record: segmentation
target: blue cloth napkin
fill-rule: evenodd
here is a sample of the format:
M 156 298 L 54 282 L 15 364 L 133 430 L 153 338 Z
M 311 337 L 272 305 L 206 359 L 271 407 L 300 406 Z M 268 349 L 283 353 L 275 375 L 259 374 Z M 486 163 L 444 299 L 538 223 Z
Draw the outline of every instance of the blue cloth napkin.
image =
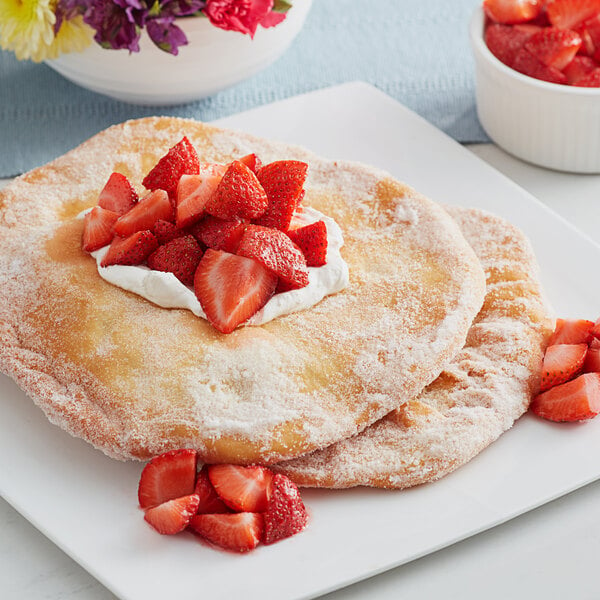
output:
M 488 141 L 476 117 L 474 93 L 474 68 L 468 41 L 468 24 L 471 13 L 481 0 L 315 0 L 303 29 L 289 50 L 269 68 L 243 83 L 206 99 L 175 107 L 142 107 L 120 102 L 80 88 L 66 80 L 45 65 L 16 60 L 12 53 L 0 51 L 0 177 L 13 176 L 45 163 L 75 146 L 98 131 L 123 120 L 151 115 L 183 116 L 208 121 L 277 100 L 343 82 L 361 80 L 372 84 L 404 104 L 459 141 L 464 142 Z

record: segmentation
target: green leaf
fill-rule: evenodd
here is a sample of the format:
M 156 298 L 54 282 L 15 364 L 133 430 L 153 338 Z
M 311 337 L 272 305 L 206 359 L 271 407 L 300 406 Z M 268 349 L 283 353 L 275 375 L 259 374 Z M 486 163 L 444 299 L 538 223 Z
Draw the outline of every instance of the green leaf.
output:
M 274 1 L 273 12 L 283 13 L 286 13 L 291 7 L 292 9 L 292 0 L 276 0 Z

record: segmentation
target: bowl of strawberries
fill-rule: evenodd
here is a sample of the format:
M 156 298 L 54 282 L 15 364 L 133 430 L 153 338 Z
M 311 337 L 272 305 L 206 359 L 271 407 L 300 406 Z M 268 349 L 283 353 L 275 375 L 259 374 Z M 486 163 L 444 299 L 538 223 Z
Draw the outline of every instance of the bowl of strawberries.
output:
M 600 38 L 600 0 L 485 0 L 475 12 L 470 23 L 470 37 L 476 65 L 476 96 L 478 116 L 483 127 L 492 140 L 508 152 L 533 164 L 557 170 L 581 173 L 600 173 Z

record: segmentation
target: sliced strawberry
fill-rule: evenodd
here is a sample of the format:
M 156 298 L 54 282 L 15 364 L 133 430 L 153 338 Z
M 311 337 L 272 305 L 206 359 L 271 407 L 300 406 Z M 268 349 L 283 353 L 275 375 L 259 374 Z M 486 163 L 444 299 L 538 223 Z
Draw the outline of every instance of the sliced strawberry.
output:
M 202 514 L 208 514 L 229 513 L 230 510 L 217 494 L 208 476 L 208 470 L 206 464 L 198 474 L 194 493 L 198 495 L 200 499 L 197 513 Z
M 173 273 L 184 285 L 193 285 L 195 271 L 201 259 L 203 252 L 196 239 L 193 235 L 188 235 L 171 240 L 163 245 L 159 246 L 152 254 L 148 256 L 147 263 L 149 268 L 154 270 Z
M 145 230 L 152 230 L 157 220 L 163 220 L 172 221 L 173 217 L 173 209 L 167 194 L 164 190 L 157 190 L 150 193 L 139 202 L 127 213 L 121 216 L 115 224 L 114 229 L 115 233 L 120 236 L 128 236 L 136 231 Z
M 589 344 L 589 349 L 600 349 L 600 339 L 596 338 L 593 338 Z
M 600 0 L 551 0 L 547 6 L 547 11 L 548 17 L 552 25 L 560 29 L 573 29 L 580 23 L 600 11 Z
M 271 271 L 255 260 L 208 248 L 201 260 L 195 273 L 194 286 L 196 295 L 210 323 L 222 333 L 229 333 L 263 307 L 273 294 L 277 283 L 277 276 Z
M 516 55 L 512 67 L 516 70 L 525 75 L 541 80 L 553 83 L 566 84 L 567 78 L 562 72 L 555 68 L 546 65 L 524 48 L 521 48 Z
M 165 220 L 160 219 L 155 222 L 153 229 L 153 232 L 160 246 L 174 239 L 185 236 L 189 233 L 185 230 L 179 229 L 175 224 Z
M 488 17 L 494 21 L 504 24 L 509 24 L 522 23 L 536 18 L 541 12 L 544 4 L 542 0 L 483 0 L 483 6 L 484 10 Z
M 175 198 L 178 183 L 182 175 L 187 174 L 195 174 L 199 173 L 199 161 L 198 156 L 194 147 L 185 135 L 181 141 L 171 148 L 158 162 L 142 181 L 143 185 L 148 189 L 152 191 L 159 189 L 166 191 L 171 198 Z
M 186 227 L 199 220 L 204 213 L 204 208 L 217 188 L 226 170 L 224 165 L 205 165 L 201 166 L 199 174 L 191 175 L 182 175 L 177 186 L 176 199 L 176 221 L 177 227 L 182 228 Z
M 304 255 L 308 267 L 319 267 L 325 265 L 327 261 L 327 248 L 328 244 L 327 237 L 327 229 L 324 221 L 318 221 L 316 222 L 294 230 L 288 231 L 288 235 L 293 242 L 298 246 Z
M 306 287 L 309 283 L 308 270 L 305 257 L 300 250 L 284 232 L 277 229 L 273 229 L 256 225 L 248 225 L 243 235 L 236 254 L 249 258 L 255 259 L 286 282 L 296 288 Z
M 262 512 L 266 510 L 268 505 L 273 474 L 269 469 L 261 466 L 242 466 L 227 464 L 220 465 L 209 465 L 208 470 L 208 476 L 216 492 L 226 505 L 236 511 L 257 512 Z
M 592 335 L 594 339 L 600 339 L 600 319 L 599 319 L 597 320 L 596 320 L 593 326 L 590 330 L 590 334 Z
M 587 352 L 583 366 L 583 372 L 586 373 L 594 372 L 595 373 L 600 373 L 600 348 L 594 348 L 590 347 Z
M 596 68 L 588 74 L 577 81 L 574 85 L 581 87 L 600 87 L 600 68 Z
M 585 56 L 576 56 L 563 70 L 563 72 L 567 78 L 568 85 L 576 85 L 578 81 L 593 71 L 597 66 L 595 62 L 592 58 Z
M 236 253 L 239 243 L 247 225 L 247 221 L 237 218 L 226 220 L 221 219 L 208 215 L 191 228 L 194 236 L 207 247 L 232 253 Z
M 109 178 L 104 188 L 100 193 L 98 201 L 98 206 L 106 209 L 121 215 L 129 211 L 138 202 L 138 196 L 135 190 L 125 175 L 114 171 Z
M 104 257 L 101 262 L 101 267 L 113 265 L 137 265 L 143 263 L 152 252 L 158 247 L 158 243 L 152 232 L 148 230 L 138 231 L 125 238 L 119 237 L 115 237 L 112 241 Z
M 542 378 L 540 391 L 544 391 L 571 379 L 579 373 L 582 369 L 588 348 L 586 344 L 560 344 L 556 345 L 548 346 L 544 357 L 542 369 Z
M 113 227 L 119 216 L 117 213 L 97 206 L 85 215 L 82 238 L 82 249 L 88 252 L 92 252 L 110 243 L 114 236 Z
M 239 552 L 246 552 L 255 548 L 261 540 L 263 528 L 263 516 L 256 513 L 243 512 L 232 514 L 200 514 L 192 517 L 189 525 L 192 530 L 207 540 L 222 548 Z
M 194 493 L 197 457 L 195 451 L 190 449 L 182 449 L 166 452 L 156 457 L 146 464 L 141 475 L 138 491 L 139 506 L 144 509 L 157 506 L 167 501 Z
M 588 55 L 596 60 L 599 58 L 598 52 L 600 52 L 600 11 L 597 14 L 583 22 L 578 28 L 578 30 L 584 42 L 585 50 Z
M 243 163 L 236 160 L 230 164 L 209 201 L 205 206 L 206 212 L 217 217 L 228 220 L 238 217 L 244 219 L 253 219 L 262 215 L 267 208 L 268 198 L 256 175 Z
M 243 163 L 251 170 L 256 174 L 262 166 L 262 162 L 256 154 L 252 153 L 239 158 L 238 160 Z
M 485 38 L 486 44 L 491 52 L 502 62 L 511 67 L 517 53 L 532 36 L 536 32 L 542 30 L 539 27 L 524 25 L 511 26 L 493 23 L 488 26 L 485 31 Z
M 581 319 L 557 319 L 554 332 L 548 343 L 549 345 L 562 344 L 587 344 L 591 341 L 592 335 L 591 331 L 594 326 L 592 321 Z
M 297 487 L 289 478 L 281 474 L 274 474 L 271 489 L 272 489 L 266 512 L 264 514 L 264 527 L 263 542 L 268 545 L 301 532 L 305 527 L 308 520 L 308 515 Z
M 289 229 L 291 219 L 302 193 L 308 167 L 304 162 L 289 160 L 272 162 L 261 168 L 258 174 L 258 178 L 268 197 L 268 206 L 264 215 L 255 220 L 257 224 L 286 231 Z
M 575 32 L 571 30 L 563 30 L 551 27 L 542 29 L 536 33 L 526 42 L 524 47 L 546 65 L 561 70 L 565 68 L 573 59 L 577 53 L 582 43 L 581 37 Z
M 157 506 L 150 508 L 145 511 L 144 519 L 157 531 L 162 534 L 170 535 L 178 533 L 185 529 L 197 511 L 199 503 L 199 498 L 196 494 L 192 494 L 167 501 Z
M 540 417 L 555 421 L 578 421 L 592 418 L 600 412 L 600 373 L 586 373 L 568 382 L 553 388 L 536 396 L 531 405 L 531 410 Z

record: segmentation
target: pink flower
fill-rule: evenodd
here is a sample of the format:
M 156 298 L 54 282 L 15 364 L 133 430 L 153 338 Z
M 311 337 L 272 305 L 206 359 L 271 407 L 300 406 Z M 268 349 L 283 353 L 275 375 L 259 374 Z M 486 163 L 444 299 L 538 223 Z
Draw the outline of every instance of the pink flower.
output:
M 204 9 L 205 13 L 213 25 L 222 29 L 235 31 L 252 36 L 253 38 L 259 24 L 267 27 L 276 25 L 284 19 L 272 12 L 274 0 L 208 0 Z

